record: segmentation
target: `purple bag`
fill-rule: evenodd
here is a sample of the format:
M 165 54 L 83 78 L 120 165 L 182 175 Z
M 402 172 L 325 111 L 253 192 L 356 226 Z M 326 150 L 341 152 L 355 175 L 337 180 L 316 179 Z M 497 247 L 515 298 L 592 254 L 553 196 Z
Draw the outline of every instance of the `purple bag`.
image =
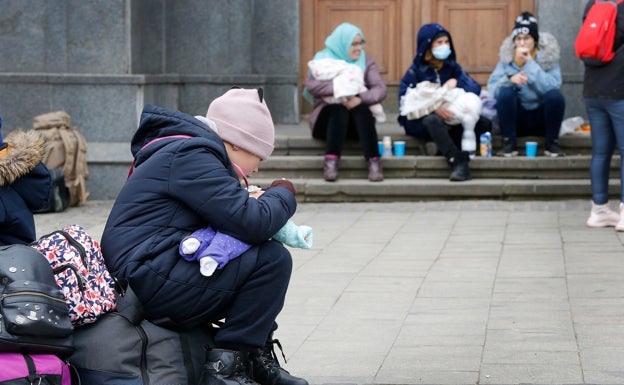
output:
M 33 384 L 48 385 L 72 385 L 69 364 L 52 354 L 33 354 L 11 353 L 0 353 L 0 385 L 29 385 Z

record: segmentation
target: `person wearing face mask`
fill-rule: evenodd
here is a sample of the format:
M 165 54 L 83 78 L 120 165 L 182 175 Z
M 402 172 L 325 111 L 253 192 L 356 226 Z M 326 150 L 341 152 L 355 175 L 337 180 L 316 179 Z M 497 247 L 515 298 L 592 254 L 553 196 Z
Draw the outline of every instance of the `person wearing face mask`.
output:
M 400 82 L 398 97 L 401 104 L 405 102 L 405 95 L 409 88 L 415 88 L 421 82 L 430 82 L 446 88 L 450 90 L 457 87 L 477 95 L 481 94 L 481 87 L 470 75 L 465 72 L 457 61 L 451 35 L 444 27 L 436 23 L 422 25 L 417 35 L 416 55 Z M 448 124 L 447 121 L 452 121 L 456 118 L 446 105 L 442 104 L 432 112 L 414 119 L 407 115 L 398 115 L 398 121 L 408 135 L 427 140 L 433 140 L 437 146 L 439 153 L 445 157 L 451 169 L 450 181 L 465 181 L 471 179 L 468 163 L 470 159 L 468 152 L 461 149 L 461 144 L 463 129 L 461 124 Z M 474 128 L 475 138 L 473 139 L 475 148 L 480 134 L 491 130 L 491 123 L 487 118 L 480 116 Z
M 374 60 L 364 52 L 365 39 L 362 30 L 351 23 L 342 23 L 326 38 L 324 49 L 316 53 L 311 62 L 320 62 L 330 60 L 339 61 L 346 65 L 356 66 L 358 71 L 363 74 L 363 87 L 356 92 L 339 98 L 335 97 L 338 90 L 340 76 L 330 79 L 318 76 L 311 70 L 305 82 L 304 97 L 313 104 L 313 110 L 310 115 L 309 120 L 313 138 L 326 141 L 323 174 L 326 181 L 334 182 L 338 178 L 340 158 L 346 139 L 359 140 L 369 169 L 368 179 L 373 182 L 383 181 L 383 173 L 378 146 L 378 139 L 373 112 L 386 97 L 387 87 Z
M 499 50 L 499 62 L 490 76 L 487 85 L 489 93 L 496 101 L 496 108 L 503 139 L 503 147 L 496 155 L 510 157 L 517 155 L 517 136 L 545 136 L 544 155 L 552 157 L 558 157 L 566 155 L 559 146 L 559 133 L 565 110 L 565 99 L 560 90 L 562 79 L 559 63 L 560 47 L 555 37 L 551 33 L 539 31 L 537 19 L 529 12 L 524 12 L 517 17 L 511 34 L 503 40 Z

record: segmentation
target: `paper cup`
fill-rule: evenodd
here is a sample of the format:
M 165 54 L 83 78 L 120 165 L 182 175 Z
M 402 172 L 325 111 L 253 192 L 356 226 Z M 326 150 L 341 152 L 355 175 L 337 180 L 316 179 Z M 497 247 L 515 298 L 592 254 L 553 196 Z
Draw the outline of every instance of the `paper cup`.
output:
M 395 141 L 394 144 L 394 156 L 399 157 L 403 157 L 405 154 L 405 149 L 406 145 L 405 141 Z
M 528 157 L 536 157 L 537 155 L 537 149 L 538 145 L 537 142 L 527 142 L 525 143 L 526 155 Z

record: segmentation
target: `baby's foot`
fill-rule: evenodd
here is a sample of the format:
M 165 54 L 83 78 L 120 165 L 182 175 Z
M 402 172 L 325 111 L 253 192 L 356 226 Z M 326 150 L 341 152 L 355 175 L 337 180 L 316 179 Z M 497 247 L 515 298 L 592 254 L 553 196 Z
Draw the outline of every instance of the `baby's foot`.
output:
M 198 239 L 194 238 L 188 238 L 182 242 L 182 253 L 188 255 L 195 253 L 199 248 L 201 244 L 201 243 Z

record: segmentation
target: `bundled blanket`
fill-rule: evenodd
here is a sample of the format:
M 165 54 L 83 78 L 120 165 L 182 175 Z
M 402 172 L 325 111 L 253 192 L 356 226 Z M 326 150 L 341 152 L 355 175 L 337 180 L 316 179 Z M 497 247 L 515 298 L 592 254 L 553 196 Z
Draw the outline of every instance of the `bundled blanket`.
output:
M 428 81 L 424 81 L 417 84 L 416 87 L 408 88 L 404 96 L 401 101 L 400 114 L 409 118 L 407 119 L 418 119 L 433 112 L 443 105 L 453 113 L 454 118 L 444 122 L 451 125 L 461 124 L 462 125 L 469 148 L 463 148 L 464 144 L 462 142 L 462 150 L 473 152 L 473 146 L 471 142 L 474 137 L 474 129 L 482 111 L 483 104 L 481 98 L 474 93 L 468 92 L 461 88 L 456 87 L 451 89 Z
M 330 97 L 324 98 L 327 103 L 341 103 L 349 97 L 354 96 L 367 89 L 364 83 L 364 76 L 363 72 L 357 65 L 346 62 L 342 60 L 327 58 L 308 61 L 308 66 L 313 77 L 319 80 L 332 80 L 333 84 L 334 95 Z M 386 121 L 386 116 L 381 104 L 376 104 L 369 107 L 377 122 L 381 123 Z

